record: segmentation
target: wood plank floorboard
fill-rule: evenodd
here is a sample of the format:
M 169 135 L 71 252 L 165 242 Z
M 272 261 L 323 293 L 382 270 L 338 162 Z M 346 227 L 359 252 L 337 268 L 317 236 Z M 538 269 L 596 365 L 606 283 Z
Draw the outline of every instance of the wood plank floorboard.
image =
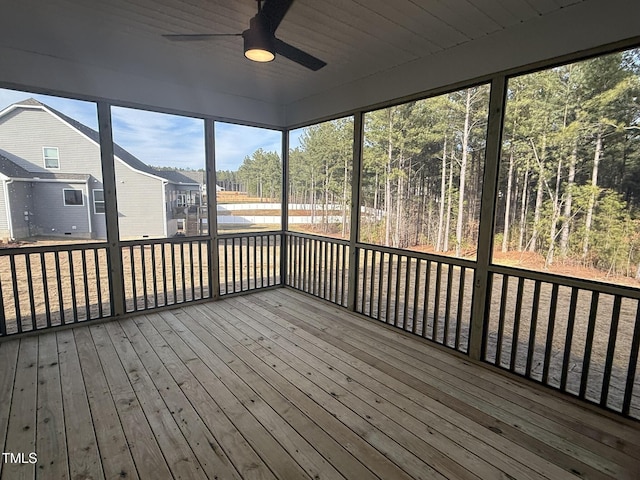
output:
M 159 312 L 150 312 L 116 321 L 0 342 L 0 441 L 4 452 L 39 455 L 37 464 L 0 461 L 0 479 L 195 479 L 306 480 L 514 479 L 535 480 L 578 479 L 640 479 L 640 424 L 616 418 L 452 354 L 418 339 L 291 289 L 277 289 Z

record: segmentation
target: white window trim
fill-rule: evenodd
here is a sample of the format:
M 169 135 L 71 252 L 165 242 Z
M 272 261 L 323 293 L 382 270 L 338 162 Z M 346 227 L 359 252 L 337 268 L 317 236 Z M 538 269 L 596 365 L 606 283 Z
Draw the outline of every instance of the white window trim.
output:
M 81 207 L 85 206 L 84 201 L 85 193 L 83 189 L 65 188 L 63 188 L 63 206 L 68 207 Z M 80 191 L 82 194 L 82 203 L 77 205 L 70 205 L 66 203 L 65 192 L 67 191 Z
M 43 158 L 43 165 L 46 170 L 60 170 L 60 158 L 59 147 L 51 147 L 45 146 L 42 148 Z M 57 156 L 58 166 L 56 167 L 47 167 L 46 160 L 47 158 L 45 154 L 46 149 L 55 149 L 57 152 Z
M 97 215 L 104 215 L 106 212 L 106 205 L 104 197 L 104 189 L 94 189 L 92 190 L 93 202 L 93 213 Z M 97 202 L 103 204 L 105 211 L 101 212 L 97 212 L 96 209 L 96 201 L 95 192 L 99 191 L 103 192 L 103 200 Z

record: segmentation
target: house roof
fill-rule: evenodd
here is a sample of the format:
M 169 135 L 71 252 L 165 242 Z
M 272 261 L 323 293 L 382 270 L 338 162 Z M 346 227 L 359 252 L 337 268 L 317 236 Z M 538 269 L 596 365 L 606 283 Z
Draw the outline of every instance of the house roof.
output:
M 140 160 L 129 152 L 114 142 L 114 155 L 131 167 L 139 171 L 162 178 L 172 183 L 189 184 L 197 183 L 192 178 L 182 175 L 178 171 L 154 169 Z M 55 109 L 33 98 L 29 98 L 22 101 L 14 103 L 11 107 L 18 107 L 22 106 L 33 107 L 40 107 L 47 110 L 98 144 L 100 144 L 99 133 L 91 128 Z M 28 178 L 34 175 L 40 178 L 56 178 L 55 176 L 67 178 L 72 178 L 74 174 L 68 174 L 36 173 L 28 172 L 20 167 L 29 175 L 21 178 Z
M 36 180 L 40 179 L 45 180 L 76 180 L 86 182 L 91 176 L 87 174 L 73 174 L 45 172 L 32 172 L 25 169 L 11 159 L 12 155 L 10 153 L 0 149 L 0 174 L 4 175 L 11 178 L 28 179 Z
M 204 184 L 204 172 L 193 171 L 173 170 L 157 170 L 163 177 L 163 178 L 167 179 L 173 183 L 182 184 Z

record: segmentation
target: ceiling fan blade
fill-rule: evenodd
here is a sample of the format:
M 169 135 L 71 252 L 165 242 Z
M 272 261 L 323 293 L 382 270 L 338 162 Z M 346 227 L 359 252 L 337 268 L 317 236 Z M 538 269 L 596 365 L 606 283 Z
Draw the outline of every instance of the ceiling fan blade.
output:
M 171 41 L 204 41 L 209 40 L 213 38 L 219 37 L 242 36 L 241 32 L 234 34 L 165 34 L 161 36 Z
M 271 32 L 274 33 L 283 19 L 294 0 L 265 0 L 259 14 L 263 16 L 266 20 Z
M 316 71 L 327 65 L 325 62 L 283 41 L 276 38 L 274 41 L 276 53 L 285 57 L 301 65 L 314 71 Z

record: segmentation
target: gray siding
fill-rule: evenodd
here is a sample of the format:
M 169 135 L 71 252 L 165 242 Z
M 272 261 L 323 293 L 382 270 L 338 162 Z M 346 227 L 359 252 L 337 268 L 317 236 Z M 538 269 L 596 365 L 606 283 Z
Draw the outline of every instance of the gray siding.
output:
M 11 182 L 8 186 L 10 200 L 11 218 L 13 229 L 13 238 L 18 239 L 28 238 L 33 232 L 30 228 L 30 215 L 25 216 L 25 211 L 30 213 L 34 211 L 33 199 L 31 187 L 31 183 L 19 182 Z
M 0 241 L 3 241 L 11 237 L 9 229 L 9 224 L 7 216 L 7 206 L 5 200 L 5 185 L 4 181 L 0 181 Z
M 163 197 L 163 183 L 160 179 L 144 174 L 132 169 L 121 161 L 117 160 L 115 164 L 117 197 L 120 234 L 121 239 L 131 239 L 145 237 L 156 238 L 165 236 L 165 226 L 166 218 Z
M 42 110 L 19 108 L 0 118 L 0 148 L 20 157 L 23 161 L 15 161 L 22 167 L 31 172 L 43 172 L 85 174 L 91 175 L 100 182 L 102 181 L 100 150 L 97 145 L 58 118 Z M 43 147 L 59 147 L 60 169 L 44 169 Z
M 60 236 L 76 238 L 91 238 L 88 211 L 88 200 L 86 184 L 48 183 L 33 183 L 33 214 L 31 224 L 31 233 L 36 235 L 51 236 Z M 83 206 L 76 205 L 70 206 L 64 205 L 63 194 L 63 189 L 74 189 L 83 191 Z

